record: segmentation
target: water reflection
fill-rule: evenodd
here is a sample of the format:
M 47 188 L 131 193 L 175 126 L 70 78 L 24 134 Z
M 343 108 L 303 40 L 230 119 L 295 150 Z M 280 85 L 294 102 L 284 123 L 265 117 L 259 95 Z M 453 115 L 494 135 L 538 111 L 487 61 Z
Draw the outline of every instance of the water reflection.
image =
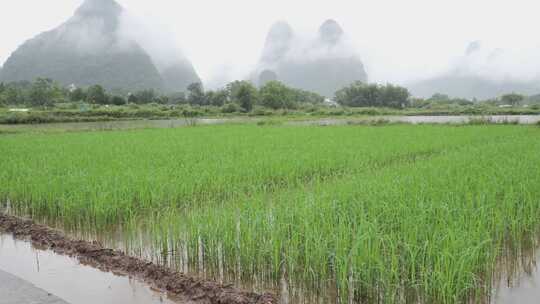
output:
M 0 269 L 16 276 L 34 285 L 63 299 L 72 304 L 112 304 L 125 303 L 142 304 L 163 303 L 167 304 L 184 303 L 180 299 L 173 301 L 163 293 L 153 290 L 145 284 L 133 278 L 115 275 L 111 273 L 106 273 L 88 266 L 81 265 L 76 259 L 58 255 L 49 250 L 42 250 L 34 248 L 29 242 L 16 240 L 10 235 L 0 233 Z
M 494 304 L 535 304 L 540 303 L 540 268 L 537 267 L 536 261 L 540 260 L 540 251 L 530 256 L 524 255 L 516 260 L 513 266 L 508 266 L 505 274 L 501 276 L 494 290 L 491 303 Z
M 56 131 L 64 130 L 73 131 L 106 130 L 120 130 L 154 128 L 175 128 L 193 125 L 214 125 L 230 123 L 254 123 L 265 121 L 265 118 L 259 118 L 242 117 L 238 118 L 209 118 L 188 120 L 184 119 L 156 120 L 142 120 L 98 122 L 60 123 L 33 124 L 25 125 L 0 125 L 0 129 L 7 132 L 14 131 Z M 302 119 L 285 121 L 284 123 L 290 125 L 337 125 L 358 124 L 374 122 L 385 122 L 419 124 L 461 124 L 473 121 L 479 122 L 500 123 L 533 124 L 540 122 L 540 115 L 502 115 L 472 116 L 450 116 L 370 116 L 355 118 L 325 118 L 307 117 Z
M 280 298 L 280 303 L 291 304 L 341 303 L 385 303 L 382 291 L 377 299 L 359 299 L 362 290 L 349 289 L 348 294 L 340 295 L 334 281 L 318 283 L 312 282 L 299 282 L 294 279 L 294 273 L 289 276 L 285 263 L 281 263 L 281 268 L 278 275 L 263 271 L 257 272 L 242 268 L 250 265 L 242 265 L 239 260 L 225 262 L 226 253 L 221 243 L 217 244 L 215 252 L 210 253 L 200 237 L 195 240 L 195 246 L 188 243 L 188 235 L 180 235 L 173 240 L 171 233 L 152 234 L 152 229 L 141 221 L 136 221 L 123 227 L 119 226 L 97 229 L 95 225 L 84 225 L 73 227 L 66 227 L 57 221 L 42 219 L 40 223 L 63 230 L 71 237 L 91 241 L 95 240 L 108 248 L 120 249 L 127 253 L 179 271 L 189 275 L 232 284 L 239 288 L 259 292 L 273 291 Z M 10 272 L 60 296 L 66 281 L 73 284 L 69 278 L 84 277 L 84 284 L 93 286 L 84 297 L 90 299 L 93 293 L 98 294 L 110 288 L 99 284 L 110 280 L 113 292 L 124 298 L 137 297 L 145 301 L 125 303 L 156 303 L 156 295 L 161 303 L 163 295 L 152 292 L 142 284 L 132 280 L 119 278 L 111 274 L 107 278 L 88 271 L 77 273 L 72 269 L 85 268 L 72 259 L 67 262 L 63 259 L 58 260 L 53 253 L 32 248 L 28 243 L 16 241 L 4 234 L 0 239 L 0 269 Z M 540 270 L 535 263 L 540 257 L 540 253 L 535 250 L 540 245 L 540 240 L 533 236 L 523 237 L 518 247 L 508 246 L 493 277 L 493 283 L 478 283 L 488 289 L 477 293 L 470 303 L 511 304 L 518 303 L 539 303 L 540 295 Z M 428 303 L 419 299 L 417 295 L 405 288 L 396 292 L 399 296 L 399 303 Z M 76 302 L 71 303 L 123 303 L 100 300 L 98 301 Z M 349 281 L 350 286 L 356 286 L 351 275 Z M 55 282 L 59 286 L 49 286 L 50 281 Z M 67 290 L 78 290 L 76 286 Z M 207 257 L 212 255 L 215 259 L 211 260 Z M 11 209 L 8 201 L 7 210 Z M 165 234 L 164 239 L 158 238 Z

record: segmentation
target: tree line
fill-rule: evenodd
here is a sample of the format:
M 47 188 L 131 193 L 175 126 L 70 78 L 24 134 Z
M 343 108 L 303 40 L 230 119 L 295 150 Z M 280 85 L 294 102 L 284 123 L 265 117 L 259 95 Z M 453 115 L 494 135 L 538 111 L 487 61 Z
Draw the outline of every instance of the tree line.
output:
M 228 84 L 223 88 L 215 90 L 205 90 L 201 83 L 192 83 L 185 92 L 166 94 L 151 89 L 125 94 L 115 94 L 108 92 L 102 85 L 96 85 L 85 88 L 77 87 L 64 87 L 50 79 L 44 78 L 39 78 L 32 82 L 24 81 L 5 84 L 0 82 L 0 105 L 24 105 L 36 107 L 45 107 L 52 106 L 57 103 L 83 102 L 91 104 L 104 105 L 147 104 L 151 103 L 164 104 L 186 104 L 204 106 L 226 107 L 232 112 L 241 111 L 250 112 L 256 104 L 273 109 L 293 109 L 303 104 L 321 104 L 325 101 L 325 97 L 315 93 L 289 87 L 279 82 L 269 82 L 265 86 L 258 88 L 248 81 L 235 81 Z
M 193 83 L 183 92 L 164 94 L 151 89 L 125 94 L 116 94 L 109 92 L 102 86 L 96 85 L 85 88 L 71 86 L 65 87 L 50 79 L 44 78 L 39 78 L 32 82 L 25 81 L 9 83 L 0 83 L 0 105 L 25 105 L 35 107 L 45 107 L 52 106 L 56 103 L 83 102 L 91 104 L 104 105 L 145 104 L 153 103 L 160 104 L 188 104 L 193 105 L 222 107 L 224 112 L 251 112 L 255 105 L 273 109 L 296 109 L 304 105 L 320 105 L 329 100 L 316 93 L 290 87 L 278 81 L 271 81 L 258 88 L 248 81 L 234 81 L 219 89 L 213 90 L 206 90 L 201 83 Z M 377 107 L 398 108 L 415 107 L 420 108 L 435 105 L 448 105 L 455 104 L 461 106 L 475 105 L 478 101 L 459 98 L 451 98 L 443 94 L 436 94 L 427 99 L 411 98 L 410 92 L 406 88 L 390 84 L 383 85 L 377 84 L 369 84 L 357 81 L 337 91 L 333 99 L 333 103 L 348 107 Z M 494 105 L 501 104 L 517 105 L 526 98 L 522 95 L 513 93 L 504 95 L 499 98 L 483 102 Z

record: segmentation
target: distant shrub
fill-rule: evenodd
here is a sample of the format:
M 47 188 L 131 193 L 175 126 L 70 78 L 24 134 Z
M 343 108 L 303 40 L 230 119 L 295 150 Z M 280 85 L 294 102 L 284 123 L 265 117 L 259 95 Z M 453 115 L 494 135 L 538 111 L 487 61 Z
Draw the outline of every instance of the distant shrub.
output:
M 365 108 L 361 108 L 357 110 L 355 110 L 354 114 L 367 115 L 382 115 L 383 113 L 380 109 L 369 107 Z
M 249 115 L 252 116 L 269 116 L 273 114 L 273 111 L 270 110 L 266 108 L 258 106 L 255 106 L 252 111 Z
M 354 121 L 347 121 L 347 125 L 360 125 L 375 126 L 379 126 L 391 124 L 395 124 L 395 122 L 393 122 L 387 119 L 381 118 L 377 118 L 379 119 L 370 119 Z
M 78 122 L 101 121 L 107 121 L 114 120 L 107 116 L 86 117 L 76 116 L 59 116 L 48 113 L 12 113 L 2 117 L 0 117 L 0 124 L 38 124 L 49 123 L 72 122 Z
M 342 116 L 346 114 L 346 111 L 343 109 L 333 109 L 329 111 L 325 114 L 336 116 Z
M 234 103 L 227 103 L 221 107 L 221 112 L 224 113 L 237 113 L 242 111 L 242 109 L 238 104 Z
M 111 96 L 110 102 L 114 105 L 125 105 L 126 103 L 126 99 L 120 96 L 113 96 L 112 98 Z
M 282 121 L 274 120 L 264 120 L 257 122 L 257 125 L 260 126 L 266 126 L 279 125 L 283 125 L 283 123 Z
M 473 117 L 475 118 L 471 118 L 467 123 L 469 125 L 480 125 L 493 124 L 494 122 L 492 118 L 488 117 Z
M 498 123 L 506 125 L 518 125 L 519 123 L 519 119 L 511 119 L 505 118 L 505 119 L 499 122 Z
M 186 118 L 198 117 L 203 116 L 203 112 L 202 112 L 198 109 L 190 108 L 186 108 L 182 110 L 182 116 Z

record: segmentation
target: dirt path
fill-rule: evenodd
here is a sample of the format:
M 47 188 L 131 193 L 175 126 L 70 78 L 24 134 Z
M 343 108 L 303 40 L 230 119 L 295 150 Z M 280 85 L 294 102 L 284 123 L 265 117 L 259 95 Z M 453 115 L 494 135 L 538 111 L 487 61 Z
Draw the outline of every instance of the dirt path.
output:
M 61 232 L 42 225 L 36 224 L 29 220 L 11 216 L 0 213 L 0 230 L 13 234 L 16 238 L 30 240 L 35 247 L 50 249 L 59 254 L 75 257 L 83 264 L 91 266 L 107 272 L 138 277 L 153 286 L 174 295 L 196 303 L 213 304 L 273 304 L 277 303 L 276 297 L 270 293 L 259 294 L 238 289 L 230 285 L 222 285 L 215 282 L 187 276 L 165 267 L 159 266 L 137 258 L 128 256 L 120 251 L 104 248 L 99 243 L 70 239 Z

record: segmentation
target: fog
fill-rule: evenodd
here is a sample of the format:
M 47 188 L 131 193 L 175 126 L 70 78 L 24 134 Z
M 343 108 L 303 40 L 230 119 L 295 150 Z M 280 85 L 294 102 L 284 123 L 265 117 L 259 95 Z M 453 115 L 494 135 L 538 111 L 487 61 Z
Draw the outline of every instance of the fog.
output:
M 266 61 L 264 57 L 271 57 L 276 53 L 283 52 L 282 56 L 285 61 L 292 61 L 302 63 L 330 57 L 335 58 L 347 58 L 353 56 L 359 56 L 360 53 L 351 39 L 351 38 L 346 32 L 335 38 L 338 40 L 327 43 L 321 40 L 318 26 L 320 26 L 327 20 L 320 20 L 311 31 L 303 30 L 299 31 L 291 27 L 290 37 L 288 37 L 288 45 L 267 45 L 269 41 L 265 41 L 265 48 L 262 52 L 262 61 Z M 281 20 L 276 24 L 283 27 L 287 25 L 286 20 Z M 279 39 L 279 37 L 271 37 L 271 39 Z
M 520 81 L 529 81 L 538 80 L 540 75 L 540 47 L 536 46 L 529 49 L 525 48 L 521 49 L 514 46 L 505 49 L 499 48 L 495 45 L 485 45 L 480 41 L 474 41 L 463 55 L 452 60 L 449 67 L 453 72 L 477 76 L 494 81 L 503 81 L 508 79 Z
M 530 80 L 538 77 L 540 65 L 540 39 L 537 34 L 537 13 L 540 8 L 539 2 L 532 0 L 502 1 L 498 0 L 452 1 L 417 0 L 405 1 L 379 0 L 351 1 L 339 0 L 321 3 L 304 0 L 292 1 L 280 0 L 260 2 L 244 0 L 217 1 L 117 0 L 134 17 L 123 18 L 122 34 L 137 40 L 151 53 L 159 68 L 186 57 L 191 61 L 204 82 L 211 87 L 233 79 L 246 78 L 259 62 L 268 30 L 277 20 L 287 20 L 300 38 L 294 51 L 288 55 L 306 59 L 305 46 L 317 32 L 319 26 L 326 19 L 336 19 L 347 35 L 347 48 L 340 48 L 339 52 L 354 52 L 360 55 L 371 81 L 405 84 L 451 71 L 469 73 L 496 80 L 507 79 Z M 1 0 L 0 23 L 0 65 L 23 42 L 41 32 L 54 28 L 69 18 L 83 0 L 36 1 L 32 0 Z M 465 52 L 470 42 L 481 41 L 479 48 L 466 57 Z M 318 56 L 317 50 L 307 56 Z
M 159 20 L 153 19 L 148 19 L 135 15 L 127 9 L 120 17 L 120 22 L 118 32 L 121 41 L 136 41 L 151 57 L 158 70 L 163 70 L 176 64 L 185 62 L 186 58 L 175 35 L 166 24 L 162 24 Z

